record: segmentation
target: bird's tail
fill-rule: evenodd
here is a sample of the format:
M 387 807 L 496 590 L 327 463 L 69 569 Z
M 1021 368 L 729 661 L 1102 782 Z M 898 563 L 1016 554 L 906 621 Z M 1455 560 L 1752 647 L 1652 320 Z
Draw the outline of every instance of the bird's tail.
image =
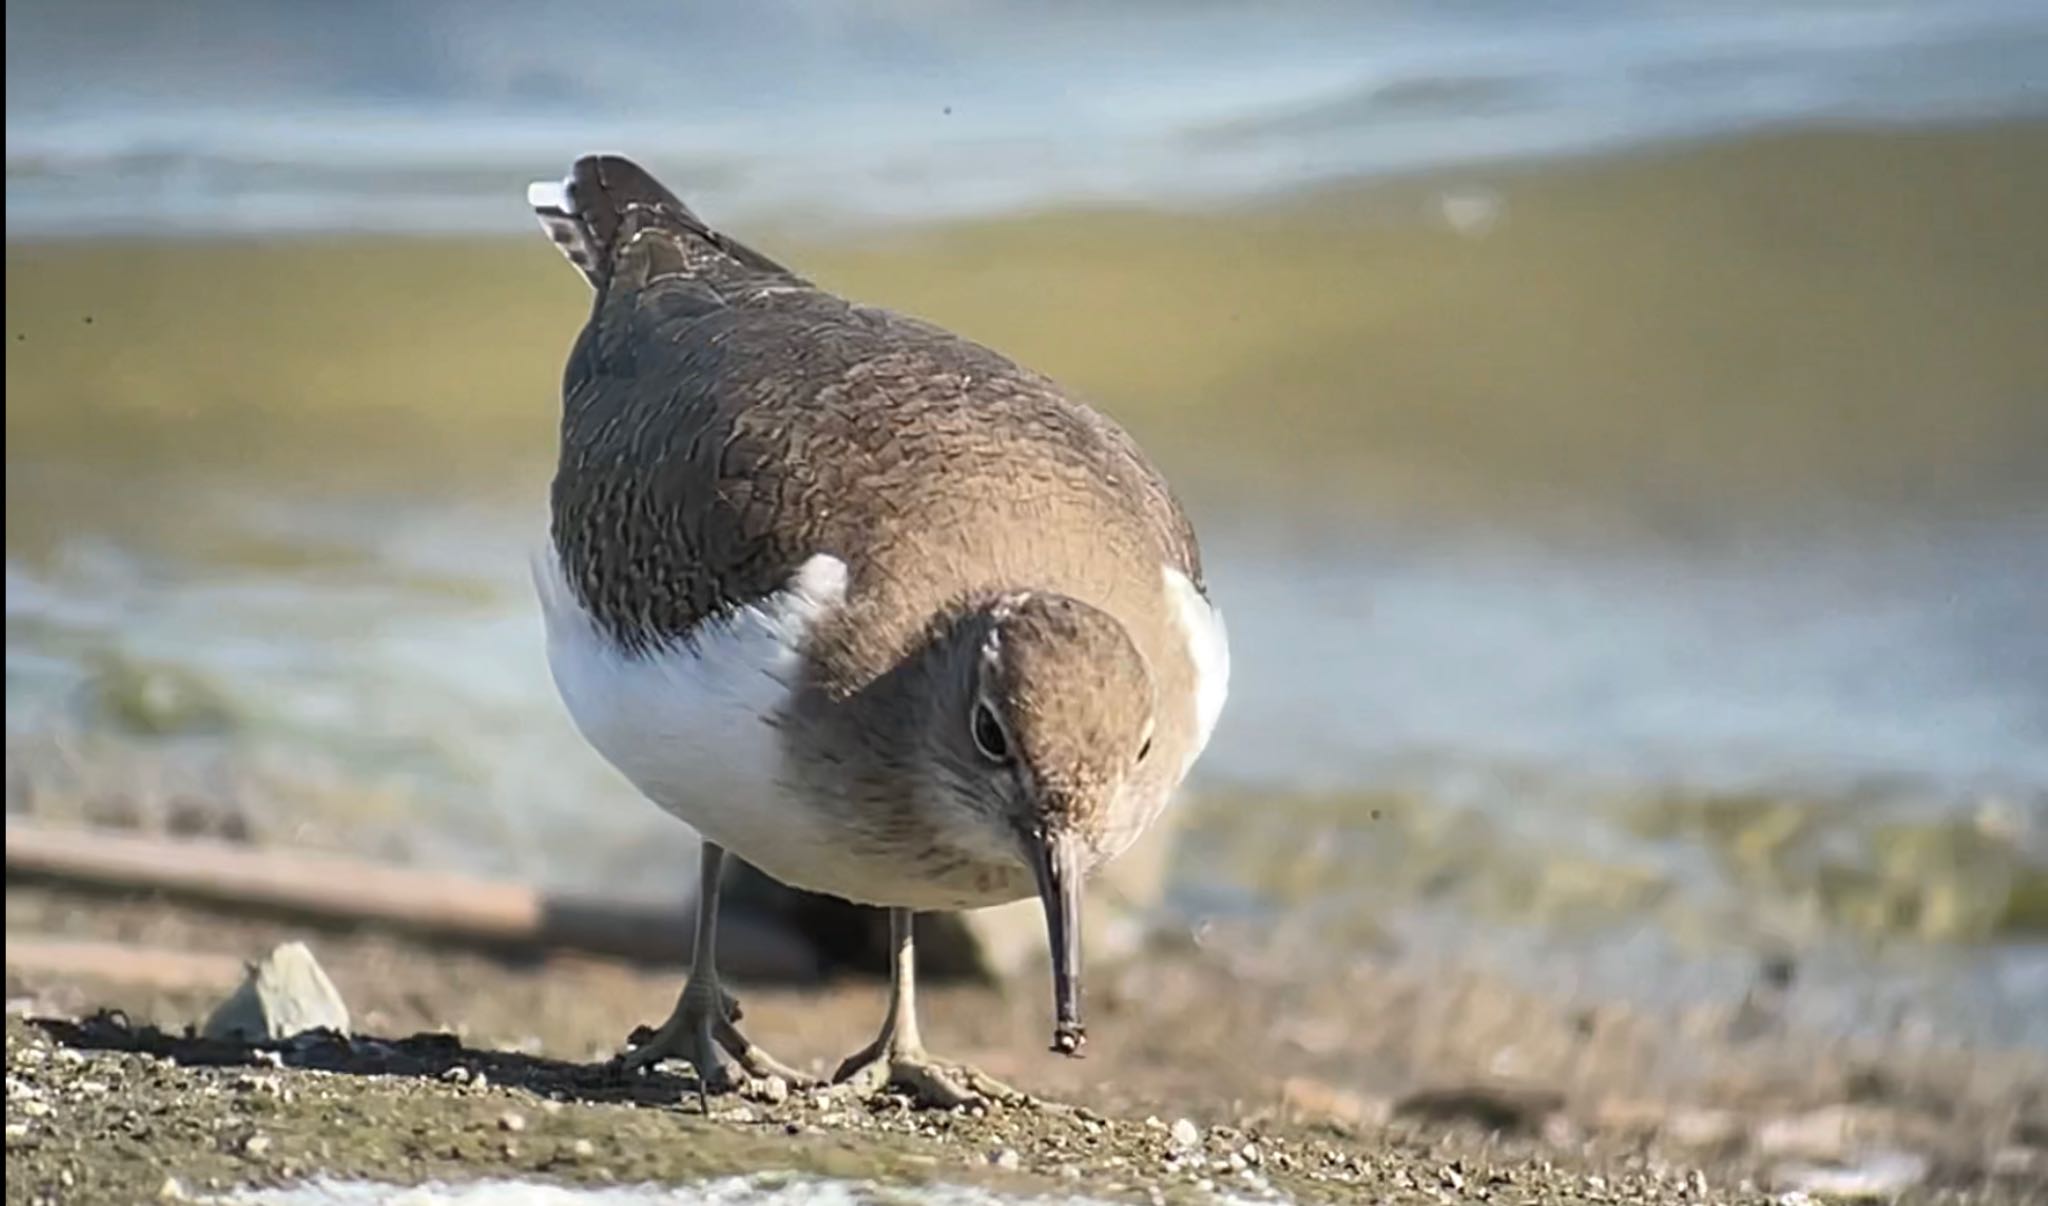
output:
M 711 230 L 686 205 L 634 161 L 616 155 L 587 155 L 577 160 L 567 179 L 530 184 L 527 201 L 556 245 L 596 289 L 603 289 L 619 252 L 643 231 L 659 231 L 700 255 L 708 253 L 744 270 L 789 275 L 779 264 Z

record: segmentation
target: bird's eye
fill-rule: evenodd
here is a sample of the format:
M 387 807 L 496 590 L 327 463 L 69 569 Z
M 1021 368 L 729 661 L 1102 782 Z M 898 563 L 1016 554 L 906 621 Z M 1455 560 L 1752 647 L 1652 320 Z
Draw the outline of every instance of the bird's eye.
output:
M 979 752 L 990 761 L 1001 764 L 1009 762 L 1011 755 L 1007 735 L 990 706 L 985 703 L 977 703 L 972 718 L 972 735 Z
M 1147 758 L 1151 752 L 1153 747 L 1153 739 L 1148 735 L 1137 754 L 1136 762 L 1141 765 Z

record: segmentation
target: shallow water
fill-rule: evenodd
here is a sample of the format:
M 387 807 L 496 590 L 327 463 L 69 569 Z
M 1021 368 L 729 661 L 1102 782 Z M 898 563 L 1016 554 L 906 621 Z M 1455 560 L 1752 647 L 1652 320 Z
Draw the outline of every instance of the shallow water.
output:
M 7 7 L 7 220 L 10 237 L 126 232 L 521 229 L 523 183 L 593 146 L 628 148 L 691 184 L 692 199 L 718 212 L 819 221 L 985 214 L 1080 200 L 1190 204 L 1378 173 L 1617 148 L 1805 122 L 1925 122 L 2041 112 L 2040 65 L 2048 53 L 2048 15 L 2028 0 L 1793 0 L 1653 5 L 1607 0 L 1541 5 L 1294 0 L 1252 7 L 1216 4 L 763 4 L 706 7 L 612 0 L 605 22 L 562 23 L 558 6 L 526 0 L 456 0 L 376 6 L 367 20 L 277 0 L 217 0 L 165 10 L 108 0 L 41 0 Z

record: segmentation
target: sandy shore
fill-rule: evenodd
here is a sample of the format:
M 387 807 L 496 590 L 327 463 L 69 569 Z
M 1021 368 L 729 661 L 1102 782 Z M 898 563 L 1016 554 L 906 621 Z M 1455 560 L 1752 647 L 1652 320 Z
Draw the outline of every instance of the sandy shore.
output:
M 2048 1073 L 2029 1057 L 1945 1050 L 1927 1041 L 1856 1045 L 1787 1032 L 1761 997 L 1737 1013 L 1669 1018 L 1552 1002 L 1472 974 L 1367 959 L 1309 977 L 1295 954 L 1262 949 L 1254 935 L 1216 933 L 1187 948 L 1156 951 L 1094 984 L 1091 1059 L 1065 1062 L 1045 1053 L 1040 993 L 951 986 L 927 994 L 928 1041 L 1058 1105 L 951 1116 L 799 1092 L 782 1101 L 715 1099 L 705 1118 L 683 1070 L 626 1079 L 601 1064 L 633 1025 L 660 1018 L 679 982 L 675 971 L 568 956 L 519 962 L 366 932 L 330 933 L 165 904 L 10 884 L 8 930 L 250 956 L 289 936 L 309 939 L 353 1009 L 356 1040 L 307 1042 L 272 1054 L 180 1037 L 219 997 L 213 985 L 154 987 L 9 971 L 7 1200 L 118 1201 L 264 1185 L 329 1175 L 401 1183 L 520 1176 L 575 1183 L 689 1183 L 727 1174 L 799 1173 L 910 1186 L 937 1182 L 1137 1200 L 1204 1200 L 1212 1191 L 1304 1201 L 1754 1201 L 1801 1189 L 1876 1187 L 1910 1201 L 2025 1202 L 2048 1190 Z M 882 1011 L 880 983 L 855 980 L 811 989 L 740 986 L 752 1034 L 786 1058 L 819 1070 L 864 1040 Z

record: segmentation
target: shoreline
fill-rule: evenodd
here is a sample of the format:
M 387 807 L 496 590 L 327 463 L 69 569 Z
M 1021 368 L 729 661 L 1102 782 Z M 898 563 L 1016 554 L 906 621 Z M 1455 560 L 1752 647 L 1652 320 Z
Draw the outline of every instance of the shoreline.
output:
M 728 230 L 749 229 L 752 242 L 827 248 L 1043 221 L 1066 222 L 1106 217 L 1228 218 L 1315 207 L 1323 202 L 1379 193 L 1424 192 L 1485 181 L 1505 186 L 1760 147 L 2024 138 L 2048 128 L 2048 111 L 2015 106 L 1991 111 L 1839 119 L 1820 114 L 1792 116 L 1727 127 L 1709 127 L 1543 151 L 1504 150 L 1465 158 L 1331 174 L 1262 187 L 1180 195 L 1096 197 L 1078 195 L 1031 198 L 1000 207 L 916 214 L 835 213 L 785 204 L 725 211 L 718 221 Z M 116 226 L 75 231 L 37 227 L 5 237 L 9 249 L 60 249 L 90 245 L 105 248 L 156 244 L 214 246 L 383 242 L 490 243 L 531 240 L 521 207 L 521 222 L 484 228 L 458 225 L 352 225 L 341 222 L 232 228 Z M 540 178 L 564 165 L 536 164 L 531 173 Z M 690 172 L 685 168 L 676 177 L 687 190 Z

